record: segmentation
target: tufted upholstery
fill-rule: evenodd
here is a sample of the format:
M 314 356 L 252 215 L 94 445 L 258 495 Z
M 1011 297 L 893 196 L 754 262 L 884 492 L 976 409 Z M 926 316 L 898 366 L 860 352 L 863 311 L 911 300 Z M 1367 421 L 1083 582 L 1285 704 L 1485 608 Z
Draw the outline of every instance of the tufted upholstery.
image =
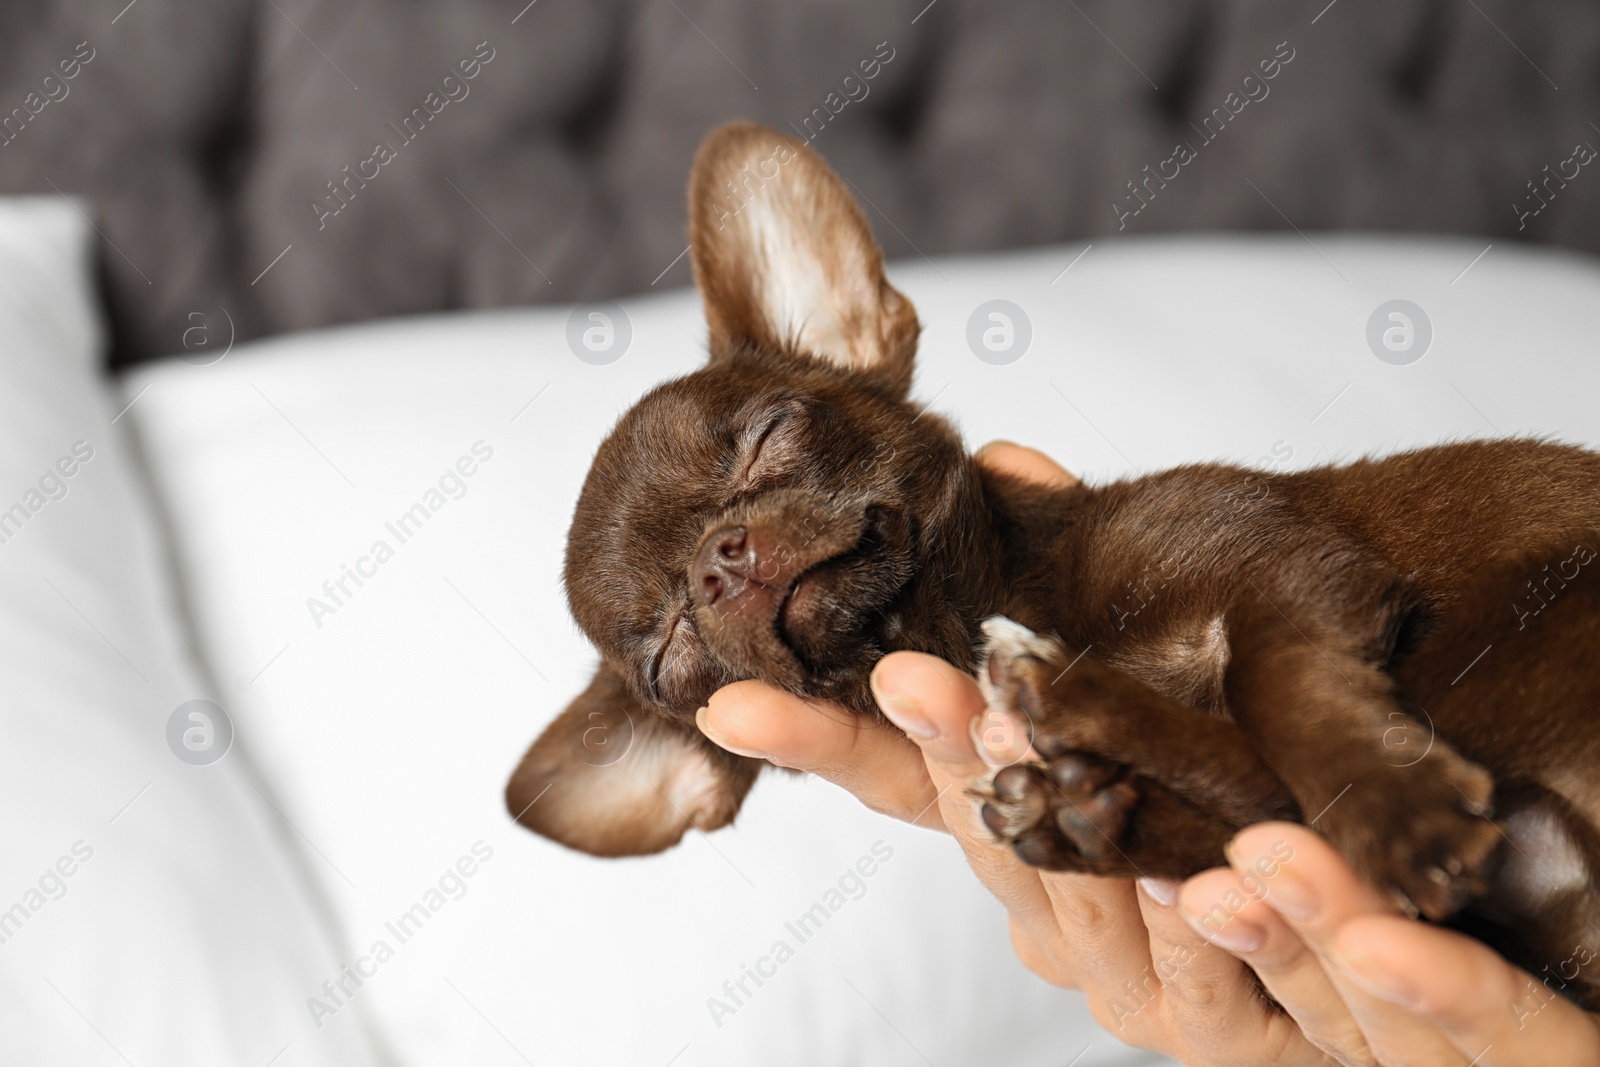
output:
M 1600 168 L 1570 162 L 1577 142 L 1600 142 L 1600 6 L 1589 0 L 1140 0 L 893 0 L 536 0 L 159 0 L 5 0 L 0 5 L 0 190 L 85 193 L 94 204 L 120 363 L 177 350 L 189 310 L 224 308 L 239 338 L 405 312 L 608 296 L 688 282 L 681 192 L 694 145 L 711 125 L 744 116 L 803 132 L 855 184 L 890 255 L 904 256 L 1187 229 L 1366 229 L 1452 231 L 1600 249 Z M 86 41 L 93 56 L 65 81 L 57 68 Z M 1293 55 L 1267 82 L 1258 67 L 1277 53 Z M 1532 180 L 1546 180 L 1545 206 L 1529 197 Z M 859 64 L 880 58 L 872 80 L 861 81 Z M 1183 141 L 1195 158 L 1166 164 Z M 474 77 L 460 77 L 483 41 Z M 343 206 L 326 183 L 347 182 Z

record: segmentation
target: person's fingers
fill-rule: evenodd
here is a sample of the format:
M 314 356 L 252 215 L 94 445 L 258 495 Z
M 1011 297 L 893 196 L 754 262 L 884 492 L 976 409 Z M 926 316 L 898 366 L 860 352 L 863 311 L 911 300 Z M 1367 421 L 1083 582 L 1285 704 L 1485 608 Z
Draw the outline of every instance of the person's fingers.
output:
M 1342 1067 L 1372 1067 L 1377 1063 L 1358 1024 L 1320 960 L 1305 943 L 1263 899 L 1268 889 L 1267 874 L 1252 867 L 1244 872 L 1222 867 L 1190 878 L 1181 889 L 1179 909 L 1195 935 L 1249 965 L 1308 1041 Z
M 928 760 L 938 785 L 964 784 L 984 774 L 989 768 L 979 757 L 973 739 L 973 722 L 985 709 L 984 699 L 973 678 L 940 658 L 920 653 L 898 651 L 881 659 L 871 674 L 871 689 L 882 712 L 922 749 Z M 942 773 L 945 782 L 937 782 Z
M 975 873 L 1008 907 L 1026 935 L 1040 944 L 1069 946 L 1074 975 L 1091 994 L 1091 1005 L 1104 1021 L 1126 1006 L 1105 991 L 1135 989 L 1149 975 L 1149 941 L 1129 882 L 1036 870 L 1024 866 L 1009 847 L 998 842 L 978 818 L 976 804 L 966 793 L 971 783 L 988 778 L 995 766 L 1023 758 L 1030 748 L 1025 724 L 988 709 L 974 679 L 939 658 L 904 651 L 883 658 L 872 675 L 873 692 L 885 714 L 921 746 L 948 826 L 960 842 Z
M 1149 941 L 1130 882 L 1029 869 L 982 825 L 967 787 L 992 773 L 994 765 L 1021 759 L 1030 749 L 1025 725 L 1002 714 L 986 710 L 982 694 L 973 678 L 936 657 L 902 651 L 884 658 L 872 674 L 873 691 L 883 712 L 921 746 L 949 828 L 956 835 L 978 877 L 1006 902 L 1028 936 L 1047 945 L 1058 939 L 1069 946 L 1075 974 L 1091 992 L 1091 1005 L 1102 1019 L 1110 1020 L 1129 1010 L 1129 1002 L 1150 979 Z
M 1023 959 L 1054 983 L 1071 984 L 1071 953 L 1053 923 L 1050 903 L 1035 873 L 995 842 L 970 813 L 972 803 L 959 783 L 892 725 L 873 721 L 826 704 L 814 704 L 755 680 L 725 686 L 696 714 L 697 725 L 710 741 L 730 751 L 816 774 L 845 788 L 873 810 L 921 825 L 945 829 L 945 812 L 957 815 L 957 838 L 975 872 L 1012 915 L 1017 937 L 1027 943 L 1030 954 Z M 907 694 L 927 702 L 932 718 L 965 738 L 975 695 L 977 708 L 983 704 L 971 679 L 933 657 L 921 656 L 896 678 L 908 679 Z M 959 766 L 960 739 L 929 739 Z M 941 786 L 936 788 L 929 774 L 940 767 Z
M 1264 1061 L 1274 1064 L 1324 1065 L 1325 1056 L 1301 1035 L 1292 1020 L 1268 1006 L 1248 968 L 1231 954 L 1212 945 L 1187 922 L 1178 905 L 1180 893 L 1187 893 L 1190 885 L 1140 879 L 1138 898 L 1149 936 L 1153 969 L 1161 984 L 1165 1010 L 1176 1025 L 1197 1048 L 1214 1050 L 1213 1056 L 1221 1062 L 1242 1063 L 1262 1058 L 1262 1050 L 1271 1050 Z
M 1265 823 L 1243 829 L 1234 839 L 1228 851 L 1236 869 L 1262 871 L 1265 890 L 1263 898 L 1315 954 L 1358 1025 L 1377 1063 L 1421 1064 L 1464 1067 L 1469 1061 L 1435 1029 L 1392 1003 L 1376 998 L 1332 963 L 1331 937 L 1346 923 L 1361 916 L 1397 915 L 1396 906 L 1359 879 L 1339 853 L 1308 827 L 1285 823 Z
M 812 772 L 847 789 L 871 809 L 919 825 L 943 829 L 939 806 L 934 803 L 936 793 L 919 750 L 892 726 L 828 705 L 810 703 L 760 682 L 746 681 L 723 687 L 696 716 L 697 726 L 713 743 L 738 754 L 766 759 L 785 767 Z
M 922 653 L 896 652 L 882 659 L 872 673 L 871 685 L 881 711 L 920 747 L 945 826 L 956 836 L 972 869 L 1044 951 L 1053 951 L 1060 936 L 1037 872 L 1025 865 L 983 825 L 968 789 L 991 771 L 989 765 L 979 758 L 973 736 L 973 723 L 983 721 L 984 699 L 973 678 L 943 660 Z
M 1442 1031 L 1464 1060 L 1480 1067 L 1542 1067 L 1549 1063 L 1567 1067 L 1600 1067 L 1600 1030 L 1594 1018 L 1564 999 L 1548 985 L 1513 967 L 1485 945 L 1454 932 L 1387 915 L 1351 919 L 1333 936 L 1332 951 L 1342 970 L 1373 996 L 1398 1007 Z
M 1042 877 L 1057 904 L 1060 927 L 1073 952 L 1075 970 L 1097 1022 L 1121 1040 L 1164 1053 L 1200 1067 L 1323 1067 L 1326 1058 L 1302 1037 L 1291 1020 L 1269 1008 L 1246 969 L 1236 959 L 1210 945 L 1187 926 L 1171 903 L 1178 886 L 1141 880 L 1137 895 L 1129 881 L 1046 873 Z
M 985 881 L 990 871 L 1009 871 L 1020 867 L 1020 861 L 983 826 L 978 814 L 978 805 L 968 790 L 992 773 L 992 766 L 979 757 L 978 741 L 992 744 L 1003 738 L 1027 751 L 1026 728 L 986 710 L 984 699 L 973 678 L 938 657 L 912 652 L 895 652 L 881 660 L 871 675 L 872 691 L 883 713 L 920 747 L 942 811 L 944 824 L 958 836 Z M 982 730 L 992 718 L 1006 724 L 998 729 Z
M 1078 988 L 1081 984 L 1070 947 L 1061 936 L 1058 928 L 1051 926 L 1040 928 L 1037 923 L 1026 922 L 1014 912 L 1009 914 L 1009 930 L 1012 947 L 1020 962 L 1037 976 L 1052 984 L 1065 988 Z
M 1091 991 L 1091 1008 L 1102 1025 L 1113 1027 L 1129 1011 L 1146 1000 L 1150 986 L 1159 984 L 1154 977 L 1149 938 L 1131 881 L 1062 872 L 1041 872 L 1040 879 L 1051 902 L 1056 923 L 1073 949 L 1075 963 L 1086 990 Z
M 994 441 L 980 448 L 974 457 L 979 464 L 992 471 L 1049 486 L 1065 487 L 1078 484 L 1079 479 L 1042 452 L 1006 441 Z

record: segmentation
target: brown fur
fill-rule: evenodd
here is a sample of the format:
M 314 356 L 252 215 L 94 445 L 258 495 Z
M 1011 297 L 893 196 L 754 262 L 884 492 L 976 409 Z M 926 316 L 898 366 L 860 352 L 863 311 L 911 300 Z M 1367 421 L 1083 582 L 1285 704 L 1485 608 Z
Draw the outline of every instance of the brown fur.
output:
M 1286 475 L 1204 463 L 1100 487 L 1042 488 L 981 471 L 948 424 L 906 400 L 918 323 L 909 302 L 886 282 L 878 249 L 849 193 L 808 148 L 762 127 L 735 124 L 710 135 L 689 184 L 694 264 L 711 328 L 708 366 L 650 392 L 601 445 L 574 516 L 565 571 L 572 610 L 603 658 L 595 681 L 531 748 L 506 791 L 509 808 L 528 827 L 604 856 L 655 851 L 731 820 L 761 763 L 713 750 L 694 729 L 693 713 L 721 685 L 751 677 L 872 716 L 868 672 L 889 650 L 920 649 L 978 671 L 992 701 L 1029 719 L 1037 758 L 1003 771 L 981 791 L 986 822 L 1030 863 L 1111 875 L 1185 876 L 1222 860 L 1222 845 L 1241 826 L 1270 817 L 1310 819 L 1372 883 L 1486 938 L 1527 966 L 1560 965 L 1569 994 L 1598 1002 L 1596 870 L 1600 870 L 1600 687 L 1591 660 L 1600 647 L 1600 455 L 1537 440 L 1461 443 Z M 596 722 L 632 738 L 620 758 L 591 758 Z

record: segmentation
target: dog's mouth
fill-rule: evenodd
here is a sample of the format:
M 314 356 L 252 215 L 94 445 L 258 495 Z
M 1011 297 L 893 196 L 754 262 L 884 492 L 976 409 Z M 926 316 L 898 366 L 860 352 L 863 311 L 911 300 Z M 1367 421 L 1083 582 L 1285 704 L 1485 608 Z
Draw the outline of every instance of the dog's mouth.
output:
M 851 550 L 818 562 L 809 567 L 794 579 L 783 593 L 774 616 L 774 632 L 781 643 L 799 658 L 803 659 L 796 645 L 794 627 L 805 627 L 815 614 L 816 600 L 825 596 L 818 577 L 835 560 L 841 559 L 855 551 Z
M 828 596 L 821 586 L 826 585 L 828 570 L 834 563 L 855 555 L 861 546 L 860 542 L 855 546 L 806 564 L 800 572 L 779 582 L 775 582 L 755 577 L 746 578 L 735 588 L 736 598 L 742 598 L 748 591 L 760 589 L 772 602 L 770 625 L 777 638 L 792 649 L 793 643 L 790 633 L 792 611 L 796 626 L 804 627 L 817 598 Z
M 703 598 L 696 612 L 707 649 L 734 677 L 760 678 L 794 692 L 816 695 L 817 687 L 850 671 L 876 644 L 885 609 L 909 579 L 914 540 L 894 510 L 873 505 L 849 518 L 835 513 L 812 535 L 816 509 L 801 514 L 794 523 L 777 524 L 774 516 L 745 518 L 739 529 L 772 545 L 805 544 L 811 558 L 796 558 L 800 553 L 789 550 L 783 574 L 754 574 L 719 588 L 720 595 Z M 747 542 L 735 539 L 735 548 Z
M 868 640 L 885 604 L 893 600 L 909 579 L 889 558 L 896 554 L 881 522 L 872 519 L 867 522 L 858 541 L 844 550 L 815 562 L 798 574 L 784 591 L 774 613 L 773 632 L 779 643 L 798 661 L 808 676 L 826 668 L 843 646 Z

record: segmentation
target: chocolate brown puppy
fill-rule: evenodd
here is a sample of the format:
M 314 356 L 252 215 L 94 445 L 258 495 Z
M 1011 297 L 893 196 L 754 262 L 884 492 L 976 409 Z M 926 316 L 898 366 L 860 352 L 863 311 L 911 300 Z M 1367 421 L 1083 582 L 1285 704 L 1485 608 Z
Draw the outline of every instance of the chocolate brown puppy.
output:
M 1271 817 L 1311 822 L 1372 882 L 1429 917 L 1471 930 L 1588 1006 L 1599 1007 L 1600 677 L 1600 455 L 1535 439 L 1456 444 L 1285 475 L 1203 463 L 1103 486 L 1045 489 L 981 471 L 947 422 L 907 400 L 919 328 L 914 308 L 885 279 L 880 250 L 847 189 L 808 147 L 757 125 L 718 129 L 699 151 L 690 184 L 692 257 L 711 332 L 705 368 L 657 387 L 624 416 L 598 450 L 571 527 L 565 573 L 572 613 L 602 655 L 596 679 L 531 747 L 506 789 L 509 809 L 528 828 L 600 856 L 650 853 L 732 820 L 762 764 L 710 746 L 692 717 L 718 687 L 749 677 L 874 716 L 867 675 L 886 652 L 918 649 L 975 671 L 992 704 L 1012 710 L 1031 732 L 1031 756 L 974 787 L 986 824 L 1034 865 L 1114 876 L 1184 877 L 1223 861 L 1222 846 L 1239 827 Z

